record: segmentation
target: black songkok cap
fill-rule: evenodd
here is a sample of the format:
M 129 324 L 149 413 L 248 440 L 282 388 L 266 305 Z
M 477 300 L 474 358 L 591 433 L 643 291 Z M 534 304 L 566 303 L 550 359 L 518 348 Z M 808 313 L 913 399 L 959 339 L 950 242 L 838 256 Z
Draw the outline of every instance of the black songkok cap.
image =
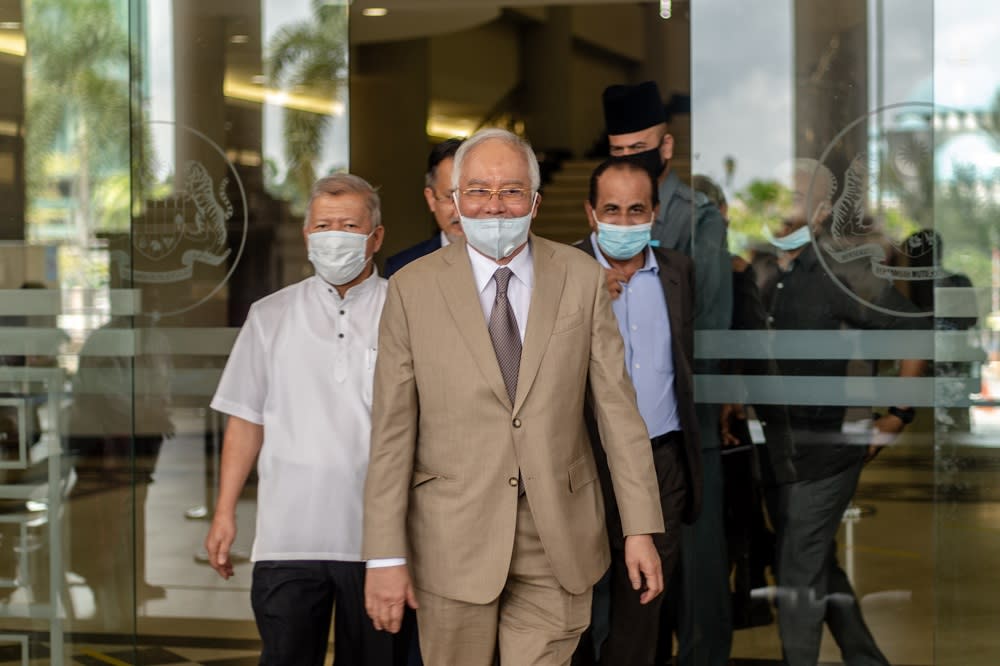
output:
M 645 129 L 667 121 L 665 109 L 657 85 L 654 81 L 648 81 L 635 85 L 613 85 L 606 88 L 602 96 L 607 135 L 627 134 Z

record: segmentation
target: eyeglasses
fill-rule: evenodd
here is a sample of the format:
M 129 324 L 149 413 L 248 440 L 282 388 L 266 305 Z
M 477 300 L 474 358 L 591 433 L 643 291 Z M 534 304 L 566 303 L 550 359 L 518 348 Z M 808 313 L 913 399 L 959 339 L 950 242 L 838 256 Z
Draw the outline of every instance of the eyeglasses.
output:
M 444 195 L 439 195 L 434 191 L 433 198 L 439 203 L 444 203 L 454 205 L 453 192 L 455 191 L 453 190 Z
M 529 190 L 522 188 L 503 188 L 494 190 L 486 188 L 478 188 L 474 187 L 461 190 L 462 196 L 466 197 L 478 203 L 487 203 L 495 194 L 501 202 L 508 203 L 519 203 L 524 201 L 528 197 Z

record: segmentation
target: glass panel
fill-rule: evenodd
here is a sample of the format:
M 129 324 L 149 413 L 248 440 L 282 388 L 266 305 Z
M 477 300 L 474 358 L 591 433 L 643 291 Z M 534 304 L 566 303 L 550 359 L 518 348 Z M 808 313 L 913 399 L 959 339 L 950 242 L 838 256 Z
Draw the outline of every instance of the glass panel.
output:
M 709 504 L 709 520 L 730 509 L 749 549 L 731 549 L 735 658 L 837 662 L 849 648 L 895 664 L 993 664 L 1000 650 L 990 631 L 997 608 L 989 593 L 996 434 L 1000 423 L 1000 241 L 996 232 L 1000 66 L 992 49 L 998 10 L 984 0 L 859 0 L 749 4 L 720 0 L 504 7 L 458 1 L 392 4 L 387 22 L 358 20 L 353 47 L 355 170 L 381 185 L 390 255 L 436 232 L 424 214 L 419 181 L 430 143 L 490 123 L 527 135 L 540 152 L 548 183 L 536 233 L 573 242 L 588 232 L 579 212 L 593 158 L 604 157 L 600 93 L 608 84 L 656 78 L 671 99 L 674 173 L 710 175 L 728 196 L 729 249 L 748 261 L 754 272 L 734 276 L 734 327 L 700 318 L 696 340 L 697 395 L 706 434 L 706 491 L 719 490 L 727 470 L 761 470 L 741 501 Z M 248 600 L 256 480 L 240 500 L 235 579 L 225 583 L 208 567 L 202 545 L 217 483 L 223 420 L 207 407 L 236 334 L 252 302 L 308 274 L 300 223 L 312 180 L 348 164 L 348 3 L 343 1 L 0 0 L 0 383 L 0 654 L 45 664 L 253 658 L 259 647 Z M 754 453 L 721 449 L 715 439 L 719 403 L 746 404 Z M 875 417 L 893 407 L 910 422 L 899 437 L 878 436 Z M 694 254 L 717 252 L 694 226 Z M 704 637 L 727 627 L 715 615 L 702 626 Z M 870 443 L 892 444 L 864 464 Z M 900 415 L 878 423 L 899 428 Z
M 223 422 L 207 405 L 249 304 L 307 274 L 300 220 L 313 178 L 347 165 L 347 3 L 316 0 L 194 3 L 163 0 L 34 0 L 0 3 L 0 279 L 0 655 L 49 663 L 136 663 L 242 658 L 255 655 L 259 645 L 248 602 L 255 482 L 242 497 L 235 580 L 225 583 L 208 567 L 201 547 L 214 498 Z
M 748 563 L 736 566 L 737 577 L 749 578 L 751 602 L 734 596 L 734 625 L 752 628 L 734 633 L 734 658 L 786 660 L 790 664 L 840 663 L 936 663 L 935 614 L 940 608 L 940 504 L 936 503 L 934 443 L 943 417 L 968 431 L 969 377 L 983 353 L 973 327 L 977 307 L 968 282 L 956 277 L 960 255 L 983 253 L 966 244 L 973 234 L 941 223 L 941 188 L 932 184 L 938 142 L 934 3 L 891 0 L 856 0 L 829 6 L 803 0 L 735 8 L 733 3 L 711 0 L 692 4 L 692 100 L 694 172 L 710 176 L 722 186 L 728 200 L 729 248 L 751 267 L 734 266 L 733 330 L 699 330 L 696 339 L 696 357 L 722 361 L 723 372 L 699 375 L 695 395 L 700 402 L 749 404 L 750 430 L 760 470 L 759 494 L 749 496 L 756 514 L 764 503 L 769 531 L 749 527 Z M 947 327 L 941 314 L 943 288 L 962 314 Z M 881 431 L 903 426 L 899 414 L 909 422 L 898 437 Z
M 997 231 L 998 196 L 997 179 L 1000 156 L 996 120 L 1000 75 L 998 58 L 987 45 L 995 40 L 998 10 L 992 3 L 968 1 L 934 4 L 934 101 L 932 159 L 924 168 L 933 184 L 934 245 L 926 250 L 938 272 L 932 289 L 925 287 L 921 295 L 935 311 L 935 362 L 932 374 L 936 383 L 935 436 L 938 454 L 936 464 L 935 576 L 937 607 L 935 663 L 946 665 L 995 663 L 1000 653 L 1000 643 L 988 629 L 1000 607 L 992 595 L 992 570 L 997 552 L 993 538 L 998 426 L 996 403 L 998 301 L 1000 242 Z
M 133 90 L 136 111 L 132 128 L 132 244 L 111 260 L 114 272 L 130 275 L 145 315 L 136 320 L 136 454 L 145 432 L 156 432 L 159 416 L 169 417 L 170 436 L 145 467 L 152 472 L 144 486 L 137 454 L 136 527 L 137 632 L 142 636 L 178 636 L 160 647 L 182 656 L 194 648 L 213 648 L 197 659 L 249 658 L 259 646 L 249 600 L 257 479 L 252 476 L 239 502 L 237 538 L 233 548 L 234 577 L 226 582 L 209 567 L 203 545 L 215 501 L 224 418 L 208 407 L 231 347 L 252 303 L 309 273 L 301 234 L 302 217 L 313 179 L 347 165 L 347 3 L 315 0 L 199 3 L 144 0 L 133 2 Z
M 90 341 L 94 332 L 115 326 L 110 307 L 112 289 L 129 287 L 109 279 L 107 232 L 129 232 L 129 149 L 127 135 L 116 131 L 129 125 L 128 3 L 109 0 L 83 4 L 52 0 L 27 3 L 6 2 L 0 5 L 0 47 L 5 93 L 2 105 L 3 149 L 0 166 L 4 205 L 0 309 L 3 313 L 0 382 L 3 397 L 2 534 L 0 548 L 3 607 L 0 629 L 13 657 L 59 664 L 70 661 L 69 632 L 96 628 L 128 637 L 134 632 L 132 434 L 132 359 L 115 351 L 98 355 Z

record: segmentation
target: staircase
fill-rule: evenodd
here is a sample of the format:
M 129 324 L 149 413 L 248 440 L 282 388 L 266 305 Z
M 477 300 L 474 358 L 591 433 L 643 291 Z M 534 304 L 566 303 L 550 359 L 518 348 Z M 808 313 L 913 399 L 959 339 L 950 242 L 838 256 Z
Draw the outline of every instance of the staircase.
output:
M 550 183 L 543 188 L 543 200 L 540 206 L 538 215 L 532 224 L 532 231 L 538 235 L 558 242 L 573 243 L 587 236 L 590 232 L 584 206 L 588 193 L 590 174 L 602 161 L 597 159 L 571 159 L 563 162 L 560 170 L 553 175 Z

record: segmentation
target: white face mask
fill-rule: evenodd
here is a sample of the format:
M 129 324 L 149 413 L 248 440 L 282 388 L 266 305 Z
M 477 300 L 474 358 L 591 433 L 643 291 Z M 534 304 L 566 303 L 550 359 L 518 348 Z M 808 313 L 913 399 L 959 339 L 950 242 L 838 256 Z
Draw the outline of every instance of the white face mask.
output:
M 509 218 L 471 218 L 459 213 L 462 226 L 467 241 L 473 248 L 497 261 L 507 257 L 527 241 L 534 204 L 537 198 L 536 192 L 528 213 L 524 216 Z M 454 195 L 457 208 L 458 201 L 456 192 Z
M 308 257 L 319 276 L 327 282 L 335 286 L 346 284 L 358 276 L 363 270 L 370 259 L 366 256 L 367 240 L 374 233 L 366 235 L 349 232 L 332 230 L 312 233 L 308 235 Z

